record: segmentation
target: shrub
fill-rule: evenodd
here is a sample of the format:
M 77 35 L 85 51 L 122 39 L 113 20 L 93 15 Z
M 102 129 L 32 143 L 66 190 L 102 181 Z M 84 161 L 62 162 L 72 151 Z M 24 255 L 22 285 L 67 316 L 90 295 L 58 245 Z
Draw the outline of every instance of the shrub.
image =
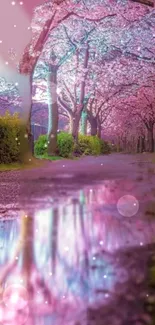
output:
M 109 143 L 108 142 L 101 139 L 100 141 L 101 145 L 101 153 L 105 154 L 109 154 L 111 151 L 111 147 Z
M 72 135 L 64 132 L 60 132 L 58 135 L 57 144 L 58 144 L 59 154 L 62 157 L 67 158 L 71 156 L 73 151 L 74 141 Z
M 73 150 L 73 144 L 74 144 L 72 135 L 64 132 L 60 132 L 57 137 L 57 141 L 59 154 L 61 157 L 67 158 L 72 154 Z M 48 139 L 47 135 L 41 135 L 35 143 L 35 149 L 34 147 L 35 155 L 37 156 L 41 156 L 45 154 L 47 154 L 48 140 Z
M 89 136 L 80 134 L 79 136 L 78 143 L 75 148 L 76 152 L 80 154 L 81 155 L 97 155 L 101 154 L 101 144 L 100 139 L 96 136 Z
M 78 140 L 78 144 L 74 144 L 74 141 L 72 135 L 64 132 L 60 132 L 57 137 L 57 142 L 58 146 L 59 154 L 62 157 L 67 158 L 71 156 L 74 151 L 74 156 L 89 155 L 99 155 L 103 153 L 110 153 L 110 147 L 108 143 L 100 139 L 96 136 L 89 136 L 80 134 Z M 47 135 L 41 135 L 35 143 L 35 154 L 36 156 L 40 156 L 47 155 L 48 138 Z
M 0 163 L 4 163 L 6 164 L 20 161 L 20 133 L 22 128 L 21 126 L 21 122 L 17 113 L 16 113 L 12 115 L 8 112 L 6 112 L 4 116 L 0 116 Z
M 47 146 L 48 140 L 47 135 L 40 135 L 38 139 L 38 140 L 35 141 L 34 150 L 36 156 L 40 156 L 46 154 L 47 152 Z

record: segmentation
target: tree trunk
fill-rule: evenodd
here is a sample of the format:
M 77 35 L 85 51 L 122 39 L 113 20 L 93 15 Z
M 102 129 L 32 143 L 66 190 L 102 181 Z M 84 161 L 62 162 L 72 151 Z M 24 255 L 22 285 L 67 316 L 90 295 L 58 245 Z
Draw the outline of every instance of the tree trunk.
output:
M 88 111 L 88 120 L 90 124 L 91 130 L 91 135 L 93 136 L 97 135 L 97 120 L 95 116 L 94 117 L 91 111 Z
M 145 136 L 142 136 L 141 139 L 141 148 L 142 152 L 145 152 L 146 151 L 145 146 Z
M 84 77 L 82 79 L 80 87 L 80 91 L 79 106 L 78 119 L 77 116 L 73 123 L 73 135 L 75 143 L 79 142 L 78 141 L 78 134 L 79 126 L 81 115 L 84 109 L 85 103 L 85 92 L 86 80 L 88 72 L 87 69 L 88 69 L 89 53 L 89 45 L 87 41 L 86 45 L 84 59 L 83 69 L 85 69 Z M 84 123 L 84 130 L 83 130 L 85 133 L 86 124 L 86 120 Z M 76 130 L 74 129 L 77 128 Z
M 31 273 L 33 264 L 34 264 L 33 244 L 34 234 L 34 218 L 29 216 L 26 217 L 25 214 L 22 218 L 22 226 L 21 231 L 22 245 L 22 270 L 26 276 L 27 280 L 30 278 Z
M 33 136 L 31 128 L 31 124 L 32 104 L 32 83 L 33 73 L 29 76 L 23 76 L 23 80 L 22 82 L 22 77 L 19 84 L 19 92 L 22 99 L 22 128 L 20 136 L 20 159 L 22 163 L 26 163 L 29 162 L 34 152 L 34 145 Z
M 87 112 L 85 111 L 83 111 L 81 117 L 81 133 L 85 135 L 87 134 Z
M 74 139 L 74 142 L 77 143 L 78 143 L 78 133 L 79 129 L 80 115 L 74 115 L 74 116 L 72 120 L 72 135 Z
M 145 150 L 145 138 L 146 137 L 142 136 L 140 138 L 140 153 L 144 152 Z
M 136 152 L 139 153 L 140 153 L 140 137 L 138 137 L 137 142 L 137 148 Z
M 100 124 L 98 124 L 97 136 L 101 139 L 101 131 L 102 129 Z
M 54 207 L 52 211 L 52 219 L 51 236 L 51 256 L 52 268 L 52 272 L 54 276 L 56 272 L 57 253 L 58 243 L 58 235 L 59 223 L 58 225 L 59 219 L 59 212 L 57 207 Z
M 93 117 L 88 121 L 90 121 L 91 129 L 91 134 L 92 136 L 96 136 L 97 134 L 97 121 L 95 117 Z
M 58 112 L 57 93 L 57 66 L 53 65 L 51 65 L 50 68 L 50 70 L 48 78 L 48 114 L 49 112 L 48 121 L 48 154 L 52 156 L 54 156 L 58 154 L 57 144 L 57 140 L 58 120 Z
M 85 93 L 85 89 L 87 74 L 89 72 L 87 72 L 89 57 L 89 45 L 87 42 L 86 47 L 84 59 L 83 69 L 87 70 L 86 71 L 84 77 L 85 78 L 82 78 L 80 90 L 80 98 L 79 103 L 82 108 L 81 112 L 82 110 L 83 112 L 84 107 Z
M 154 144 L 153 129 L 153 125 L 150 125 L 148 129 L 147 128 L 148 132 L 148 151 L 150 152 L 154 152 Z

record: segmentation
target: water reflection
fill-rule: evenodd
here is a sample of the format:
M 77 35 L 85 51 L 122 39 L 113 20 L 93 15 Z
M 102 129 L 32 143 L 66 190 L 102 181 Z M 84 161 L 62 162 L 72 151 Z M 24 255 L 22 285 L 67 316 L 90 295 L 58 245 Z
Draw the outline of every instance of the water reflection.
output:
M 155 236 L 155 224 L 142 218 L 140 213 L 132 218 L 126 218 L 120 215 L 117 210 L 117 201 L 121 195 L 115 192 L 115 184 L 109 189 L 107 183 L 103 186 L 98 186 L 80 191 L 76 196 L 56 206 L 46 209 L 29 211 L 29 213 L 20 213 L 19 218 L 0 221 L 0 246 L 1 250 L 0 259 L 0 279 L 1 291 L 0 322 L 10 325 L 19 324 L 37 325 L 60 324 L 69 324 L 69 321 L 78 319 L 81 311 L 91 304 L 107 304 L 111 298 L 117 282 L 126 282 L 128 278 L 127 270 L 121 269 L 121 277 L 118 271 L 112 254 L 116 249 L 127 246 L 143 245 L 154 240 Z

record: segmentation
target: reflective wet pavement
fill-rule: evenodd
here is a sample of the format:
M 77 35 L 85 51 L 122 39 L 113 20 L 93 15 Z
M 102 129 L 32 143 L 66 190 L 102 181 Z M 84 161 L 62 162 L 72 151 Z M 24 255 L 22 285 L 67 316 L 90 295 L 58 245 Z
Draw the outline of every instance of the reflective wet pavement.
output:
M 66 181 L 71 177 L 66 174 L 64 182 L 68 183 L 68 192 L 61 188 L 59 193 L 55 188 L 55 195 L 44 194 L 40 200 L 37 195 L 33 195 L 33 199 L 28 201 L 22 197 L 22 208 L 7 209 L 2 212 L 0 222 L 0 276 L 1 288 L 0 323 L 11 325 L 19 324 L 36 325 L 69 325 L 129 325 L 152 324 L 151 318 L 145 307 L 148 299 L 155 299 L 155 294 L 149 286 L 148 281 L 148 267 L 150 260 L 155 254 L 155 219 L 147 207 L 153 203 L 154 191 L 154 183 L 143 175 L 143 182 L 135 172 L 136 178 L 131 178 L 101 181 L 83 186 L 75 186 L 75 191 L 69 191 L 74 184 Z M 51 187 L 55 186 L 51 181 Z

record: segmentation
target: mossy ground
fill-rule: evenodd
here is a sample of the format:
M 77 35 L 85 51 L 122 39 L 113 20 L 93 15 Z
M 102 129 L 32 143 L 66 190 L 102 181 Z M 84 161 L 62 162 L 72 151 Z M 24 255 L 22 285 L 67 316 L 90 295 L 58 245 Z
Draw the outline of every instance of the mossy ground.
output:
M 26 163 L 16 163 L 4 164 L 0 164 L 0 172 L 8 171 L 21 170 L 26 169 L 37 168 L 43 166 L 45 162 L 40 160 L 41 159 L 34 158 L 36 157 L 31 157 L 29 161 Z

